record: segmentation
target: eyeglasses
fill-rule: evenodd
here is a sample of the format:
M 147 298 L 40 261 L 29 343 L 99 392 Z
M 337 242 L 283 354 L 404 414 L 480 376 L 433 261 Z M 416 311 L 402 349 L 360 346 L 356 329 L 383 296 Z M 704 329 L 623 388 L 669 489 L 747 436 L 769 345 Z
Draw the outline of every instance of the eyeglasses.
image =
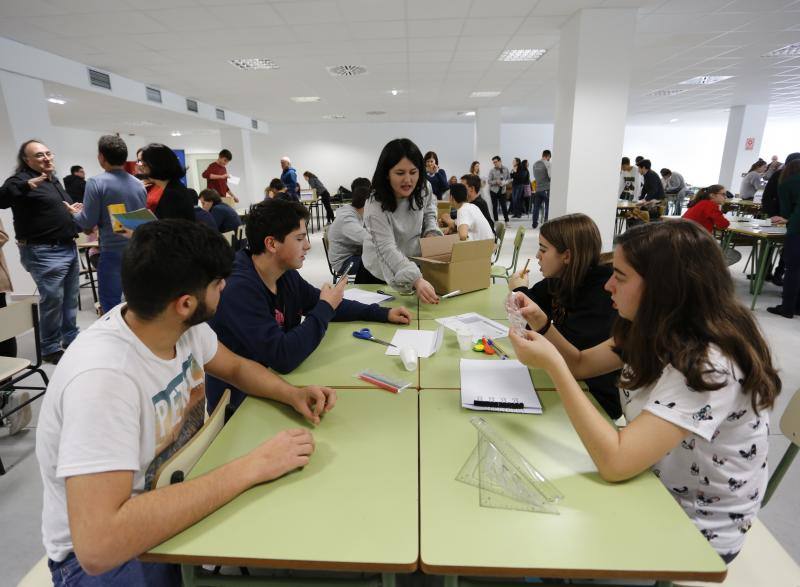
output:
M 38 152 L 33 154 L 32 157 L 38 160 L 41 160 L 46 158 L 51 159 L 54 155 L 49 151 L 45 152 Z

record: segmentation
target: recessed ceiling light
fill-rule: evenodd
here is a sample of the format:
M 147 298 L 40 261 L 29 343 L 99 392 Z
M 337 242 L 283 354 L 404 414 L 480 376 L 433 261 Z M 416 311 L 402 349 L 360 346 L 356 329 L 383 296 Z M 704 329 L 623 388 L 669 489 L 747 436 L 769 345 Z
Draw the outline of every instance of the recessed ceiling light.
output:
M 762 55 L 762 57 L 787 56 L 800 55 L 800 43 L 794 43 L 768 52 Z
M 345 115 L 339 114 L 327 114 L 322 116 L 323 119 L 330 120 L 335 120 L 346 119 Z
M 389 92 L 394 96 L 397 96 L 399 94 L 399 90 L 395 89 L 393 89 Z
M 685 85 L 708 85 L 717 83 L 723 81 L 728 80 L 734 76 L 719 76 L 705 75 L 703 76 L 699 76 L 682 81 L 680 84 Z
M 299 103 L 310 103 L 319 102 L 321 98 L 316 96 L 298 96 L 297 97 L 293 97 L 289 98 L 294 102 Z
M 660 90 L 656 90 L 651 92 L 646 95 L 649 96 L 662 97 L 665 96 L 671 96 L 683 93 L 689 91 L 685 89 L 662 89 Z
M 279 67 L 273 60 L 266 58 L 242 58 L 240 59 L 233 59 L 229 60 L 229 63 L 242 70 L 250 71 L 251 70 L 279 69 Z
M 182 134 L 180 131 L 172 131 L 171 134 L 171 136 L 175 137 L 179 137 L 183 135 Z
M 336 66 L 330 66 L 326 68 L 330 75 L 337 77 L 352 77 L 362 75 L 367 73 L 367 69 L 363 66 L 357 65 L 338 65 Z
M 476 116 L 476 112 L 474 111 L 460 111 L 456 113 L 459 116 L 468 117 L 472 117 Z
M 470 94 L 470 98 L 492 98 L 497 96 L 502 92 L 498 91 L 475 91 Z
M 536 61 L 542 57 L 546 53 L 546 49 L 509 49 L 503 51 L 498 58 L 499 61 L 513 62 L 526 61 Z
M 62 105 L 66 104 L 66 100 L 56 97 L 49 97 L 47 101 L 54 104 Z
M 674 118 L 669 120 L 669 123 L 674 123 L 679 121 L 679 119 L 678 118 Z

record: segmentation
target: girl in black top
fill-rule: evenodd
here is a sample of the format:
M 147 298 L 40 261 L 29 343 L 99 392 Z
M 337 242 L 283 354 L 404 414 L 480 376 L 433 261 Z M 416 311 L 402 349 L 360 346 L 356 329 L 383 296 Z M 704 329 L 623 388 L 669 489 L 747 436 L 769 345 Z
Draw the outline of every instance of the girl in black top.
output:
M 513 169 L 510 175 L 512 180 L 512 213 L 514 218 L 520 218 L 525 208 L 525 187 L 530 187 L 530 176 L 527 160 L 520 161 L 520 158 L 513 158 Z
M 598 228 L 592 219 L 578 212 L 552 219 L 541 225 L 537 258 L 544 279 L 527 289 L 527 272 L 514 274 L 509 281 L 510 290 L 523 292 L 536 303 L 552 322 L 550 328 L 554 328 L 568 341 L 580 350 L 590 348 L 608 339 L 617 313 L 604 286 L 613 273 L 610 265 L 601 262 L 601 236 Z M 616 419 L 622 414 L 617 383 L 619 371 L 586 380 L 589 390 L 612 419 Z
M 186 172 L 172 149 L 162 144 L 150 143 L 141 152 L 141 168 L 149 177 L 156 187 L 148 193 L 148 207 L 158 219 L 166 219 L 171 218 L 195 221 L 194 207 L 196 199 L 181 181 Z M 154 196 L 154 191 L 157 195 L 160 189 L 160 195 Z

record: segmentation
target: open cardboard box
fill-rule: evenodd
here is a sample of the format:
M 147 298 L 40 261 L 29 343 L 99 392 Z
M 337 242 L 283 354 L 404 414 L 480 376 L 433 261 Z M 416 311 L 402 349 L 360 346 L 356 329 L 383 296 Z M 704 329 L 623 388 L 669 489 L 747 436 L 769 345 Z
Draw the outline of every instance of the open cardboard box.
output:
M 474 241 L 460 241 L 459 236 L 453 235 L 420 238 L 421 256 L 412 258 L 420 263 L 423 276 L 434 288 L 437 293 L 441 295 L 457 290 L 464 293 L 487 288 L 490 284 L 491 258 L 494 248 L 494 242 L 490 239 Z

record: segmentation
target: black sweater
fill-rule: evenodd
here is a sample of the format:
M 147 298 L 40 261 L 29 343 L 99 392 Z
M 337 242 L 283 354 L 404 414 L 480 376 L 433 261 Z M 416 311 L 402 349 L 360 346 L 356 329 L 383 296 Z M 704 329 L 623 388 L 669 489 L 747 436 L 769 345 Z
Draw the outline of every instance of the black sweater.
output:
M 576 293 L 574 302 L 560 305 L 551 293 L 555 288 L 554 280 L 547 278 L 533 285 L 530 289 L 518 287 L 517 291 L 523 291 L 548 315 L 564 338 L 580 350 L 588 349 L 608 339 L 617 314 L 613 308 L 610 296 L 604 289 L 605 284 L 612 275 L 612 267 L 605 265 L 592 267 Z M 586 380 L 589 390 L 610 416 L 615 419 L 622 415 L 617 382 L 619 371 L 605 375 Z
M 64 202 L 73 203 L 70 197 L 61 185 L 58 179 L 54 177 L 39 184 L 35 189 L 31 190 L 28 181 L 41 175 L 27 168 L 8 178 L 0 189 L 0 208 L 12 208 L 14 229 L 17 240 L 35 244 L 68 244 L 77 236 L 78 228 Z
M 165 187 L 159 202 L 154 211 L 155 216 L 159 219 L 183 219 L 195 222 L 195 215 L 194 211 L 195 201 L 188 189 L 178 180 L 171 180 Z

